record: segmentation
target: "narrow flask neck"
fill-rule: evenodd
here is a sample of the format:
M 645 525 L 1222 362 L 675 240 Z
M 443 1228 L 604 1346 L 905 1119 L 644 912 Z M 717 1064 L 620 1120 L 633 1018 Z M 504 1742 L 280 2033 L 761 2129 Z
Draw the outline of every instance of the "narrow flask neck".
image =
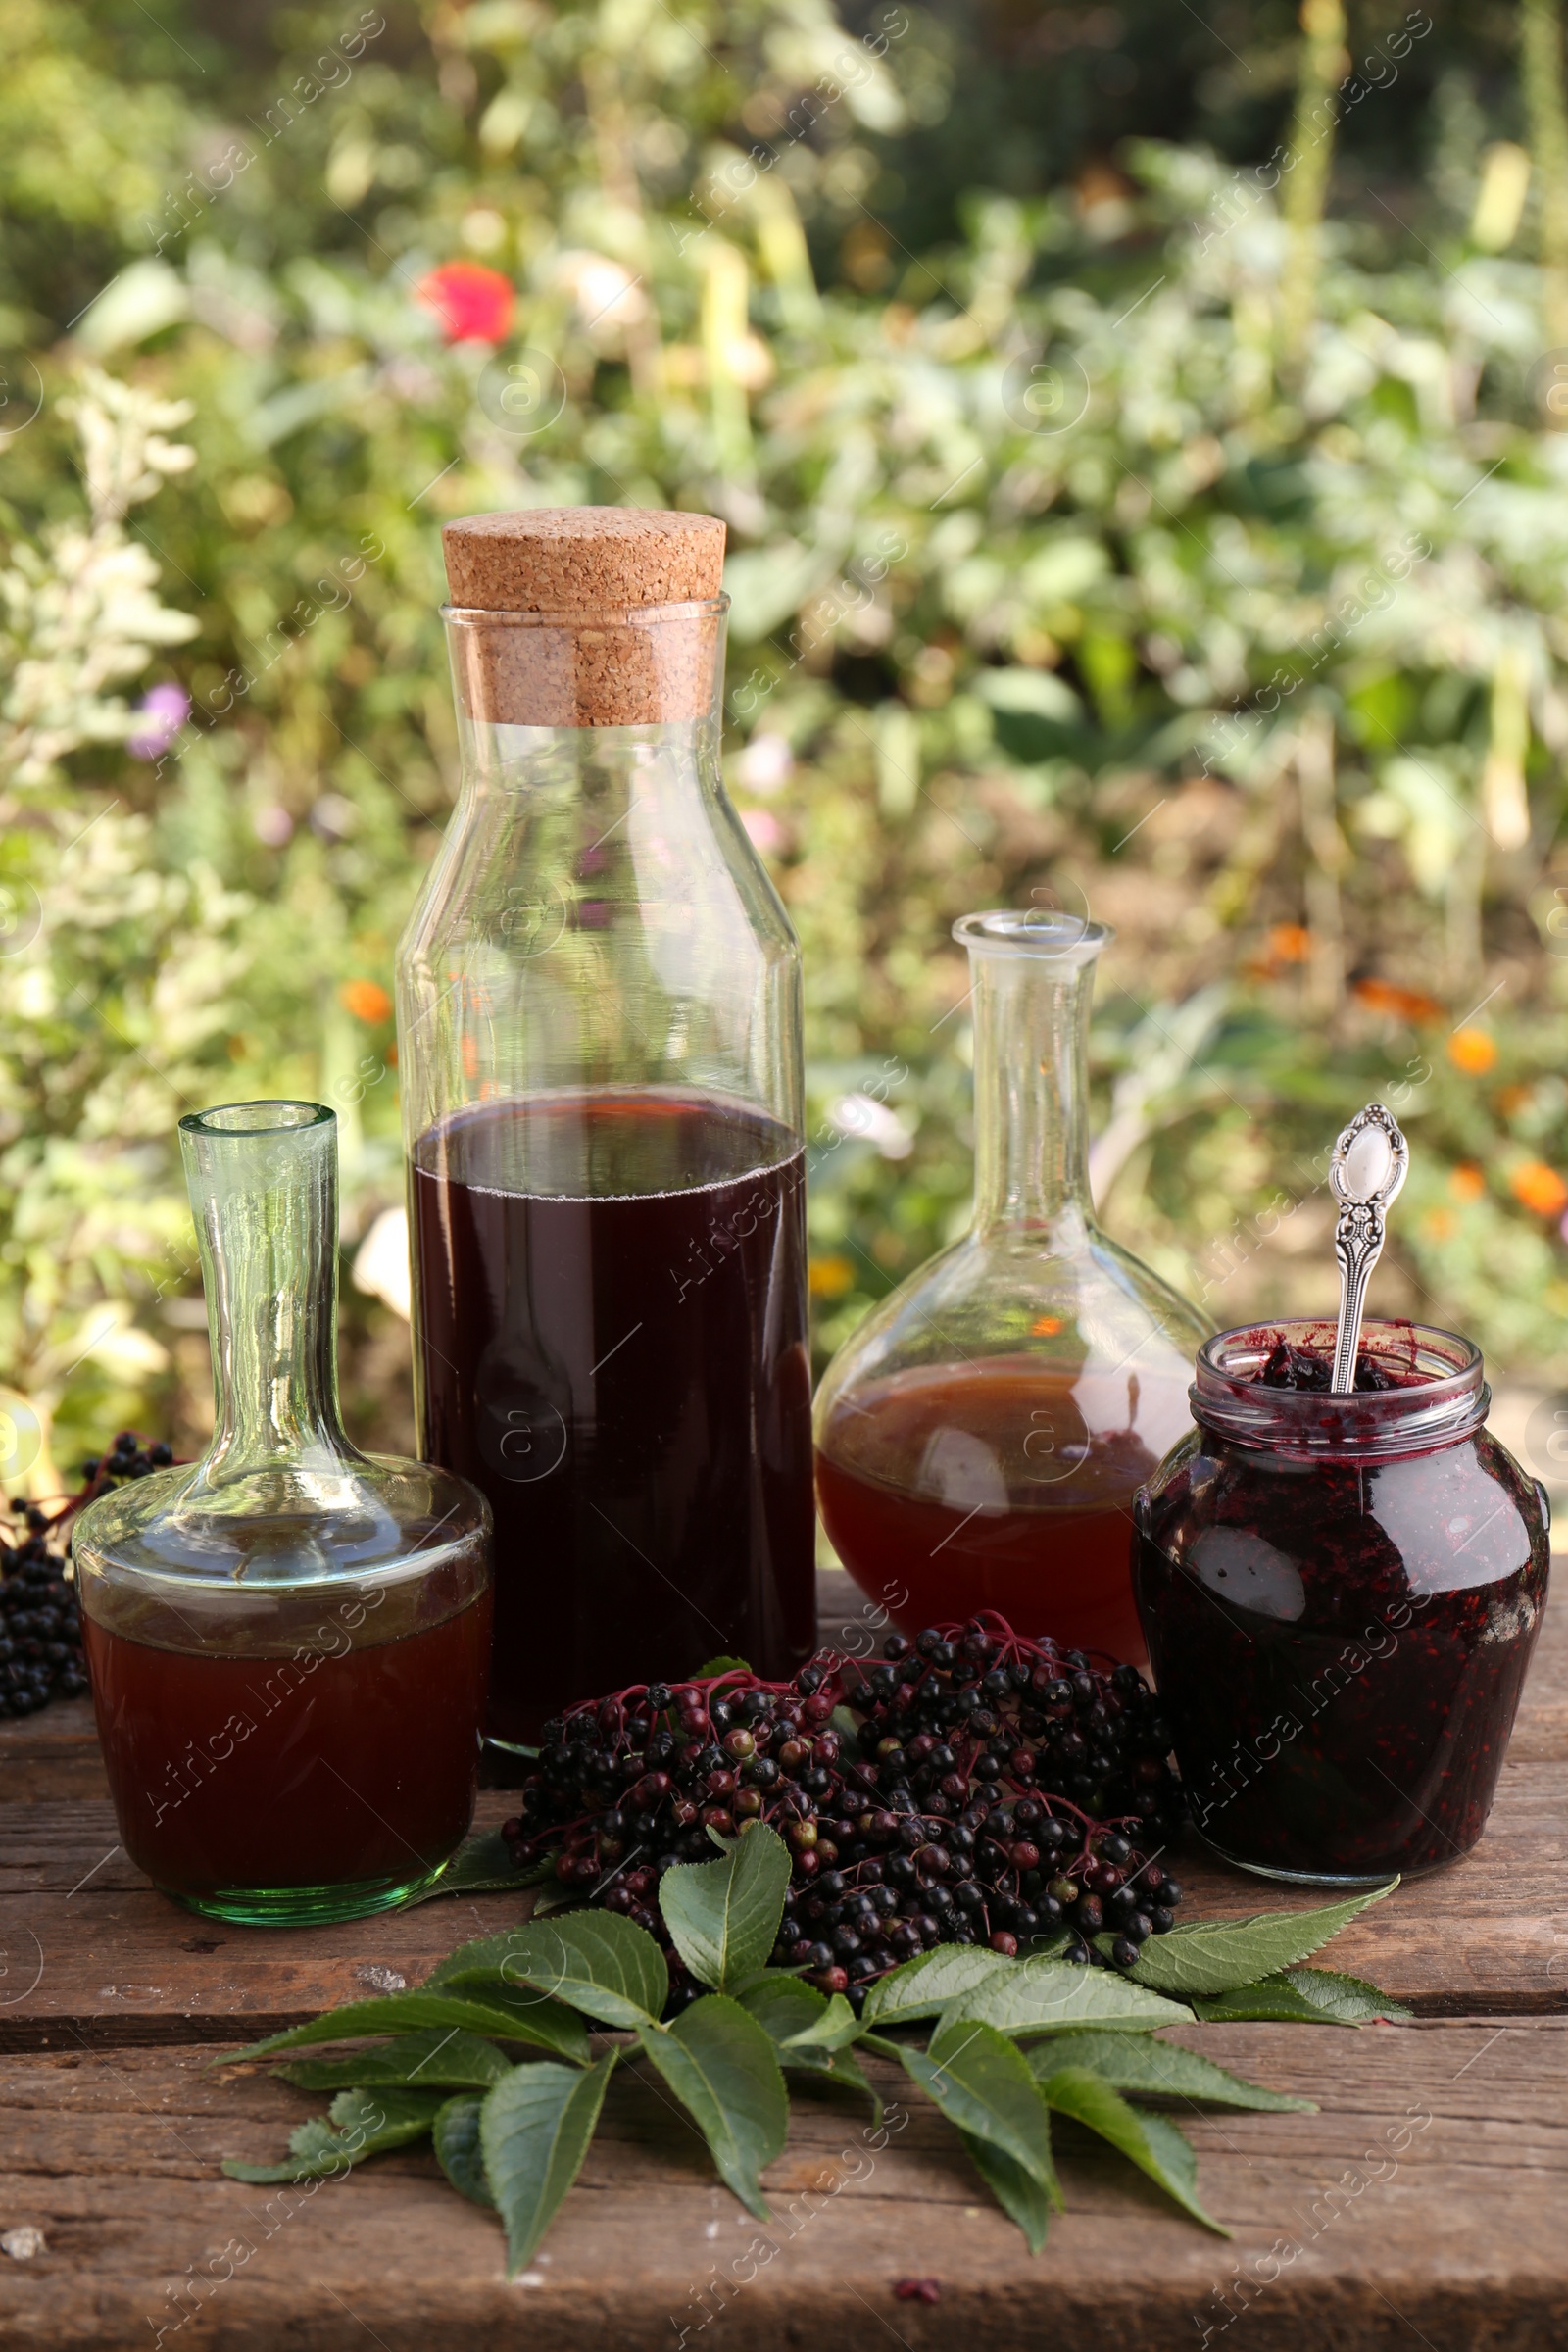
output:
M 336 1362 L 337 1155 L 335 1115 L 312 1103 L 240 1104 L 181 1122 L 182 1152 L 202 1258 L 215 1386 L 215 1431 L 196 1477 L 199 1486 L 224 1485 L 263 1470 L 330 1465 L 352 1454 L 339 1415 Z M 216 1125 L 246 1117 L 250 1125 Z
M 1089 1189 L 1087 1038 L 1094 980 L 1094 957 L 1055 957 L 971 950 L 973 986 L 976 1193 L 975 1231 L 980 1236 L 1008 1231 L 1037 1232 L 1065 1224 L 1093 1225 L 1093 1206 Z

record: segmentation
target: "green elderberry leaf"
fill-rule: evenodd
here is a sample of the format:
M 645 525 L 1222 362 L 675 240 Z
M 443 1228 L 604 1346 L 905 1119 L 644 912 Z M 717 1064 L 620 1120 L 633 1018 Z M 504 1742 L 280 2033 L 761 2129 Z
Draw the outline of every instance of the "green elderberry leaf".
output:
M 1293 1967 L 1273 1976 L 1212 1997 L 1194 1996 L 1192 2008 L 1202 2023 L 1258 2022 L 1293 2022 L 1325 2024 L 1352 2028 L 1376 2018 L 1409 2023 L 1415 2013 L 1364 1980 L 1338 1972 L 1309 1967 Z
M 826 2001 L 822 2016 L 792 2038 L 796 2042 L 808 2042 L 827 2050 L 846 2048 L 860 2036 L 860 2024 L 849 2002 L 843 1994 L 834 1994 Z
M 1276 1911 L 1233 1922 L 1186 1924 L 1146 1940 L 1130 1973 L 1133 1980 L 1164 1992 L 1209 1996 L 1256 1983 L 1308 1957 L 1365 1909 L 1394 1891 L 1399 1883 L 1396 1877 L 1386 1886 L 1336 1903 L 1301 1911 Z
M 484 2099 L 472 2091 L 447 2100 L 435 2115 L 432 2132 L 435 2153 L 450 2182 L 470 2201 L 485 2207 L 495 2207 L 484 2171 L 479 2121 Z
M 873 2128 L 881 2122 L 882 2100 L 848 2046 L 836 2047 L 820 2038 L 817 2032 L 829 2015 L 831 2006 L 825 1995 L 791 1974 L 769 1971 L 753 1980 L 737 1996 L 744 2008 L 758 2020 L 773 2044 L 776 2058 L 783 2070 L 803 2073 L 865 2096 L 873 2108 Z
M 1099 2074 L 1082 2067 L 1066 2067 L 1047 2076 L 1039 2085 L 1049 2107 L 1069 2117 L 1101 2136 L 1124 2154 L 1194 2218 L 1218 2234 L 1229 2236 L 1232 2232 L 1206 2213 L 1197 2195 L 1197 2159 L 1183 2134 L 1167 2118 L 1136 2109 Z
M 473 1998 L 489 1998 L 498 1987 L 511 1998 L 556 1998 L 612 2029 L 628 2030 L 659 2017 L 668 1997 L 668 1973 L 662 1952 L 653 1937 L 629 1920 L 602 1909 L 586 1909 L 545 1922 L 533 1918 L 512 1930 L 463 1945 L 439 1964 L 428 1983 Z
M 590 2055 L 585 2028 L 571 2010 L 525 1987 L 517 1990 L 497 1981 L 475 1995 L 421 1987 L 346 2005 L 215 2062 L 220 2067 L 268 2056 L 286 2049 L 433 2029 L 452 2028 L 489 2038 L 530 2043 L 586 2065 Z
M 564 1886 L 553 1878 L 539 1890 L 531 1911 L 532 1920 L 539 1921 L 556 1913 L 580 1909 L 584 1906 L 585 1896 L 576 1886 Z
M 1180 2044 L 1164 2042 L 1146 2033 L 1100 2031 L 1054 2036 L 1035 2046 L 1027 2055 L 1031 2070 L 1039 2080 L 1070 2066 L 1089 2069 L 1122 2092 L 1268 2112 L 1317 2112 L 1314 2101 L 1258 2087 Z
M 527 2267 L 579 2170 L 601 2112 L 608 2080 L 619 2054 L 614 2050 L 583 2072 L 541 2062 L 516 2067 L 487 2093 L 479 2115 L 479 2138 L 485 2180 L 507 2230 L 509 2277 Z
M 486 2087 L 510 2071 L 510 2063 L 492 2041 L 456 2028 L 414 2032 L 371 2049 L 333 2058 L 301 2060 L 276 2069 L 277 2077 L 302 2089 L 317 2091 L 354 2086 L 445 2089 Z
M 228 2177 L 251 2183 L 266 2184 L 330 2177 L 373 2155 L 428 2135 L 443 2099 L 442 2093 L 355 2088 L 345 2089 L 332 2101 L 327 2117 L 313 2118 L 290 2134 L 290 2157 L 274 2165 L 256 2165 L 224 2158 L 221 2169 Z
M 446 1895 L 524 1889 L 549 1878 L 555 1869 L 553 1854 L 521 1865 L 514 1859 L 511 1848 L 498 1831 L 474 1834 L 464 1844 L 436 1882 L 406 1896 L 396 1907 L 402 1910 Z
M 769 2215 L 758 2176 L 784 2149 L 788 2124 L 788 2096 L 772 2042 L 760 2021 L 729 1996 L 713 1993 L 695 2001 L 666 2029 L 643 2025 L 637 2032 L 644 2051 L 702 2131 L 721 2178 L 748 2210 L 763 2220 Z
M 735 1656 L 718 1655 L 704 1662 L 689 1679 L 696 1681 L 713 1680 L 734 1672 L 751 1675 L 753 1670 L 748 1662 Z
M 671 1937 L 691 1974 L 716 1991 L 732 1992 L 764 1966 L 774 1946 L 791 1877 L 791 1856 L 781 1837 L 760 1822 L 739 1837 L 711 1863 L 673 1866 L 659 1881 L 659 1905 Z
M 901 2046 L 899 2054 L 906 2071 L 953 2124 L 1008 2157 L 1047 2198 L 1059 2204 L 1059 2191 L 1052 2159 L 1049 2122 L 1039 2089 L 1020 2051 L 992 2026 L 964 2019 L 943 2020 L 925 2051 Z
M 1052 2201 L 1035 2178 L 1011 2157 L 986 2139 L 968 2132 L 959 2132 L 968 2155 L 1000 2205 L 1024 2234 L 1031 2255 L 1042 2252 L 1047 2238 L 1052 2213 Z
M 967 1995 L 990 1979 L 1010 1975 L 1017 1964 L 1004 1955 L 979 1946 L 941 1943 L 907 1961 L 871 1984 L 862 2012 L 862 2026 L 881 2029 L 938 2015 L 955 2000 Z
M 1189 2009 L 1116 1972 L 1073 1965 L 1049 1956 L 1012 1964 L 1004 1974 L 991 1974 L 972 1990 L 956 1996 L 943 2012 L 944 2019 L 963 2017 L 986 2023 L 1010 2035 L 1054 2033 L 1068 2028 L 1153 2029 L 1159 2026 L 1190 2021 Z

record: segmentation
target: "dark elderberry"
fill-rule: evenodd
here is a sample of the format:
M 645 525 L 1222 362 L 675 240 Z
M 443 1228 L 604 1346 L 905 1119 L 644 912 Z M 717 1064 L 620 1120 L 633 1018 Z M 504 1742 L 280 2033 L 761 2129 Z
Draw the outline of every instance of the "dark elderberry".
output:
M 823 1651 L 791 1685 L 768 1685 L 741 1673 L 587 1701 L 556 1724 L 505 1835 L 521 1860 L 554 1857 L 558 1885 L 660 1928 L 652 1894 L 662 1872 L 710 1855 L 710 1829 L 725 1838 L 760 1818 L 786 1838 L 794 1883 L 776 1944 L 776 1964 L 804 1967 L 821 1988 L 858 1987 L 913 1951 L 943 1940 L 984 1944 L 1073 1927 L 1080 1943 L 1108 1917 L 1125 1941 L 1168 1926 L 1175 1904 L 1153 1855 L 1182 1819 L 1182 1803 L 1152 1697 L 1139 1676 L 1017 1637 L 990 1615 L 959 1627 L 929 1627 L 911 1643 L 892 1636 L 883 1661 L 867 1666 Z M 28 1644 L 44 1648 L 55 1629 L 29 1602 Z M 628 1872 L 628 1847 L 659 1858 Z

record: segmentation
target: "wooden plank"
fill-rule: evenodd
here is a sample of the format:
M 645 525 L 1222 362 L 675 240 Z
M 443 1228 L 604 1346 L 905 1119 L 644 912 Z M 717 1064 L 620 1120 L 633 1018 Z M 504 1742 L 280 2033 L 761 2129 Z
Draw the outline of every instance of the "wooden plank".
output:
M 868 2149 L 856 2108 L 802 2101 L 787 2154 L 769 2176 L 776 2220 L 759 2227 L 719 2188 L 688 2128 L 637 2081 L 612 2085 L 606 2132 L 527 2282 L 506 2284 L 494 2224 L 444 2189 L 427 2155 L 401 2155 L 311 2194 L 250 2190 L 216 2173 L 220 2153 L 277 2154 L 289 2124 L 318 2105 L 259 2077 L 209 2079 L 202 2044 L 227 2045 L 397 1981 L 417 1983 L 451 1943 L 517 1917 L 517 1897 L 445 1901 L 325 1932 L 237 1930 L 185 1913 L 149 1889 L 119 1852 L 85 1704 L 0 1726 L 0 2227 L 39 2226 L 48 2248 L 32 2262 L 0 2260 L 0 2341 L 23 2348 L 196 2341 L 231 2352 L 327 2352 L 376 2339 L 390 2352 L 503 2343 L 648 2345 L 696 2340 L 721 2308 L 716 2279 L 736 2288 L 723 2321 L 732 2347 L 775 2346 L 850 2329 L 908 2346 L 1055 2347 L 1072 2336 L 1138 2347 L 1215 2340 L 1243 2316 L 1256 2352 L 1426 2343 L 1435 2352 L 1568 2341 L 1568 2254 L 1561 2237 L 1568 1991 L 1568 1611 L 1548 1619 L 1492 1827 L 1475 1856 L 1379 1905 L 1333 1945 L 1332 1962 L 1372 1976 L 1423 2010 L 1414 2029 L 1221 2029 L 1189 2038 L 1243 2072 L 1321 2099 L 1321 2117 L 1208 2117 L 1193 2123 L 1204 2195 L 1237 2239 L 1208 2239 L 1093 2143 L 1061 2133 L 1068 2211 L 1040 2266 L 983 2195 L 947 2129 L 917 2098 L 890 2146 Z M 1234 1915 L 1299 1897 L 1211 1865 L 1196 1846 L 1180 1862 L 1192 1913 Z M 846 1579 L 823 1578 L 824 1614 L 862 1649 L 878 1642 Z M 231 2239 L 246 2249 L 233 2278 L 199 2295 L 191 2283 Z M 914 2275 L 941 2282 L 937 2304 L 898 2300 L 895 2285 Z M 498 1789 L 481 1797 L 480 1821 L 498 1822 L 515 1801 Z
M 532 2271 L 507 2284 L 496 2224 L 443 2186 L 428 2154 L 400 2154 L 311 2192 L 254 2189 L 219 2176 L 220 2155 L 275 2156 L 288 2126 L 321 2104 L 260 2078 L 214 2078 L 202 2070 L 214 2049 L 55 2053 L 0 2060 L 0 2213 L 42 2230 L 47 2249 L 29 2262 L 0 2262 L 0 2334 L 14 2352 L 189 2342 L 232 2352 L 332 2352 L 375 2342 L 386 2352 L 465 2352 L 481 2345 L 655 2347 L 696 2342 L 719 2312 L 730 2352 L 843 2340 L 1021 2352 L 1071 2343 L 1183 2347 L 1217 2340 L 1244 2317 L 1250 2352 L 1427 2346 L 1429 2352 L 1512 2352 L 1568 2338 L 1568 2256 L 1560 2224 L 1568 2185 L 1568 2024 L 1452 2023 L 1418 2028 L 1218 2028 L 1186 2037 L 1244 2073 L 1320 2100 L 1320 2115 L 1187 2117 L 1207 2206 L 1237 2233 L 1228 2243 L 1189 2223 L 1116 2158 L 1065 2127 L 1058 2135 L 1067 2209 L 1038 2264 L 981 2190 L 953 2133 L 912 2090 L 884 2147 L 849 2102 L 798 2100 L 787 2153 L 767 2176 L 773 2219 L 756 2223 L 720 2188 L 688 2126 L 634 2077 L 612 2082 L 604 2129 Z M 900 2300 L 899 2281 L 934 2279 L 936 2303 Z
M 120 1852 L 112 1812 L 102 1804 L 17 1807 L 6 1820 L 0 1920 L 8 1975 L 0 1984 L 0 2049 L 55 2045 L 67 2021 L 89 2037 L 117 2041 L 220 2037 L 239 2017 L 256 2035 L 375 1987 L 419 1981 L 453 1943 L 514 1920 L 526 1898 L 503 1895 L 432 1901 L 413 1909 L 322 1930 L 245 1929 L 196 1918 L 153 1891 Z M 1568 2009 L 1568 1766 L 1509 1763 L 1490 1829 L 1476 1852 L 1441 1874 L 1408 1885 L 1355 1922 L 1333 1943 L 1332 1964 L 1369 1977 L 1424 2013 L 1515 2016 Z M 1306 1907 L 1321 1897 L 1310 1890 L 1273 1886 L 1205 1859 L 1194 1839 L 1178 1864 L 1191 1916 L 1234 1917 L 1271 1906 Z M 481 1797 L 480 1820 L 498 1821 L 512 1801 L 501 1791 Z
M 123 1858 L 108 1801 L 80 1793 L 91 1739 L 78 1704 L 7 1725 L 4 1788 L 13 1762 L 34 1791 L 33 1801 L 0 1807 L 0 2048 L 56 2044 L 65 2026 L 102 2042 L 222 2036 L 240 2017 L 255 2035 L 397 1980 L 416 1984 L 451 1943 L 517 1917 L 517 1899 L 500 1896 L 431 1904 L 331 1931 L 246 1930 L 201 1920 L 157 1896 Z M 1377 1907 L 1334 1944 L 1334 1963 L 1368 1975 L 1426 2013 L 1549 2014 L 1568 2003 L 1568 1768 L 1517 1754 L 1505 1768 L 1494 1823 L 1474 1855 Z M 1313 1901 L 1215 1865 L 1192 1839 L 1179 1859 L 1191 1915 L 1235 1916 L 1278 1902 Z M 1549 1746 L 1554 1694 L 1568 1652 L 1568 1611 L 1549 1618 L 1522 1729 Z M 514 1800 L 495 1790 L 480 1797 L 480 1824 L 499 1822 Z M 51 1746 L 69 1787 L 63 1795 L 40 1794 L 52 1782 Z
M 55 1700 L 36 1715 L 0 1722 L 0 1805 L 77 1797 L 108 1800 L 108 1786 L 100 1755 L 91 1700 Z

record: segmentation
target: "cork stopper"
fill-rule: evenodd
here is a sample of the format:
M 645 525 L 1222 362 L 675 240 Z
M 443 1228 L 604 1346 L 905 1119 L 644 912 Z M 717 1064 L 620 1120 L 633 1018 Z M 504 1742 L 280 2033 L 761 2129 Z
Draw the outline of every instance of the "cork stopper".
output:
M 585 507 L 484 514 L 448 522 L 442 532 L 451 602 L 459 608 L 556 612 L 666 605 L 714 599 L 720 594 L 726 526 L 717 517 L 675 512 Z
M 579 507 L 479 514 L 444 525 L 443 544 L 454 615 L 451 625 L 457 692 L 468 714 L 481 722 L 576 727 L 659 724 L 706 717 L 714 706 L 722 626 L 715 611 L 659 612 L 672 606 L 710 606 L 720 593 L 726 528 L 716 517 L 669 512 Z

